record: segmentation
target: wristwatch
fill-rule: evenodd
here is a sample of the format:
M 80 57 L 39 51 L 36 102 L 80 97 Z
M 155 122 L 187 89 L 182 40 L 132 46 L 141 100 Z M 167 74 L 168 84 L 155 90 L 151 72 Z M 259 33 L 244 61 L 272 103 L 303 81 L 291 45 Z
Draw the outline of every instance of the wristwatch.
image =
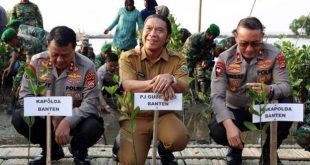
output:
M 175 85 L 177 83 L 177 79 L 172 75 L 171 76 L 173 77 L 173 81 L 172 81 L 171 85 Z

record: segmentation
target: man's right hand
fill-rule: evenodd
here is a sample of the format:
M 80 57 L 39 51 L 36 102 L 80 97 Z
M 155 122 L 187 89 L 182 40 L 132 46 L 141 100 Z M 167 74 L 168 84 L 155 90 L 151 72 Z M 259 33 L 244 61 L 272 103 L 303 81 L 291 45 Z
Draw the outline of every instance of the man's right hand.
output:
M 12 69 L 13 68 L 10 67 L 6 68 L 3 72 L 3 73 L 2 77 L 6 77 L 11 73 Z
M 56 130 L 59 124 L 64 117 L 62 116 L 53 116 L 52 119 L 52 123 L 54 128 L 54 132 Z
M 235 125 L 231 119 L 227 119 L 223 121 L 223 124 L 226 130 L 227 138 L 229 145 L 234 148 L 242 149 L 244 147 L 243 145 L 243 141 L 241 136 L 241 132 L 237 126 Z

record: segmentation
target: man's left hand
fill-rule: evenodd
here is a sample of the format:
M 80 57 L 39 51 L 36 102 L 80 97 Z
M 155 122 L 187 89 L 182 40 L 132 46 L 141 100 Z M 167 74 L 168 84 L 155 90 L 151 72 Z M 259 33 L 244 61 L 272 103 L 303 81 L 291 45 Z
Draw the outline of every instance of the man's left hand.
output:
M 55 139 L 57 143 L 57 144 L 61 145 L 65 145 L 69 143 L 70 139 L 69 140 L 70 130 L 70 126 L 68 121 L 64 119 L 58 124 L 56 131 L 55 132 Z

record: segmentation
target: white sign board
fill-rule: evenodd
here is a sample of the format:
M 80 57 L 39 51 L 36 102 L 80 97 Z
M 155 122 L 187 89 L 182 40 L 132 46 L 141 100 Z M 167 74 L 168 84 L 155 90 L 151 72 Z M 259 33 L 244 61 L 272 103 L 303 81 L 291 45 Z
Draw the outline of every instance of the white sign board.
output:
M 24 98 L 24 115 L 27 116 L 72 116 L 72 97 L 70 96 L 53 96 L 49 97 L 28 97 Z
M 267 104 L 267 109 L 264 114 L 262 114 L 261 118 L 261 122 L 280 121 L 303 121 L 304 104 Z M 260 121 L 260 117 L 257 115 L 253 115 L 253 123 L 259 123 Z M 254 108 L 257 111 L 259 111 L 259 105 L 255 105 Z
M 182 93 L 176 93 L 176 98 L 172 100 L 166 101 L 164 101 L 163 96 L 159 94 L 153 93 L 135 93 L 134 96 L 134 106 L 135 108 L 139 106 L 141 110 L 170 110 L 179 111 L 183 110 Z

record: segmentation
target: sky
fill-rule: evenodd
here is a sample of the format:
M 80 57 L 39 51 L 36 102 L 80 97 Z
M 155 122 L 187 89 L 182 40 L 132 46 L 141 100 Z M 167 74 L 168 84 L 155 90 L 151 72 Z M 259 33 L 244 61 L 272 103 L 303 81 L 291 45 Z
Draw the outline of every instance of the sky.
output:
M 91 34 L 100 34 L 111 24 L 114 19 L 119 8 L 124 7 L 124 0 L 29 0 L 38 5 L 39 8 L 43 17 L 44 27 L 45 30 L 50 31 L 54 26 L 65 25 L 73 29 L 77 32 L 79 31 Z M 310 0 L 256 0 L 252 15 L 260 19 L 266 28 L 265 31 L 266 34 L 283 34 L 291 33 L 289 26 L 293 19 L 299 18 L 302 15 L 308 15 L 310 11 Z M 253 4 L 255 0 L 202 0 L 202 11 L 201 30 L 204 31 L 212 23 L 217 24 L 221 30 L 221 34 L 230 34 L 232 30 L 236 27 L 240 19 L 249 16 Z M 198 32 L 198 12 L 199 0 L 157 0 L 158 5 L 166 5 L 170 9 L 170 13 L 176 18 L 176 22 L 182 27 L 189 29 L 190 32 L 194 33 Z M 11 10 L 15 4 L 19 3 L 19 0 L 1 0 L 0 5 L 4 7 L 7 10 Z M 140 12 L 144 7 L 144 0 L 135 0 L 135 6 Z M 112 31 L 114 34 L 115 28 Z

